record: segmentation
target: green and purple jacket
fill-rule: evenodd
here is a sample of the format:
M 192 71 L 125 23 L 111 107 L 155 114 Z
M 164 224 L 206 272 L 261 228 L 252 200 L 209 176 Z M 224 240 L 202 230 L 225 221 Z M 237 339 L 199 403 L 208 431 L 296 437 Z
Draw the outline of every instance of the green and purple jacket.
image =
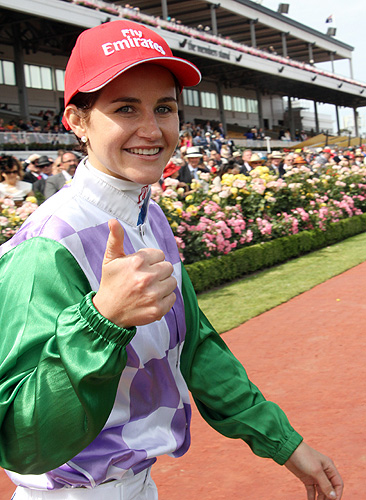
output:
M 140 472 L 153 464 L 157 456 L 168 454 L 178 458 L 188 450 L 190 442 L 190 391 L 203 418 L 220 433 L 229 437 L 243 439 L 257 455 L 272 458 L 281 465 L 286 461 L 302 440 L 279 407 L 266 399 L 249 380 L 245 371 L 199 309 L 193 287 L 181 262 L 176 244 L 167 220 L 158 205 L 149 199 L 149 187 L 114 179 L 96 170 L 85 160 L 78 167 L 73 182 L 45 202 L 30 216 L 17 234 L 1 247 L 0 272 L 0 464 L 16 484 L 35 489 L 59 489 L 65 487 L 92 487 L 109 480 Z M 108 221 L 117 218 L 125 230 L 124 250 L 127 255 L 145 247 L 160 248 L 173 266 L 177 284 L 175 305 L 163 319 L 148 325 L 129 329 L 120 328 L 101 315 L 93 306 L 92 299 L 99 286 L 103 257 L 109 232 Z

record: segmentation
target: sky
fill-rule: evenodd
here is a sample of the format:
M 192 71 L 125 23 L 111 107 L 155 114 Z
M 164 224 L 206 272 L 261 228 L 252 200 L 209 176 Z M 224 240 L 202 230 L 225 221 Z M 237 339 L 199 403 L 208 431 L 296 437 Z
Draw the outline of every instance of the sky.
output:
M 338 29 L 334 38 L 355 48 L 352 56 L 353 78 L 357 81 L 366 82 L 366 27 L 365 23 L 366 5 L 366 0 L 330 0 L 326 1 L 318 0 L 282 0 L 282 3 L 289 3 L 289 12 L 285 16 L 291 18 L 325 34 L 329 26 Z M 350 69 L 348 60 L 334 62 L 335 73 L 344 76 L 350 77 Z M 277 11 L 280 0 L 252 0 L 272 10 Z M 361 133 L 366 136 L 366 107 L 358 109 L 361 119 Z M 334 106 L 325 105 L 319 107 L 319 113 L 327 113 L 333 116 L 335 122 L 335 113 Z M 340 119 L 342 128 L 342 118 L 346 116 L 353 116 L 353 110 L 346 108 L 340 108 Z M 331 62 L 317 66 L 331 71 Z M 331 14 L 333 19 L 333 23 L 325 23 L 326 20 Z M 334 131 L 336 126 L 334 123 Z

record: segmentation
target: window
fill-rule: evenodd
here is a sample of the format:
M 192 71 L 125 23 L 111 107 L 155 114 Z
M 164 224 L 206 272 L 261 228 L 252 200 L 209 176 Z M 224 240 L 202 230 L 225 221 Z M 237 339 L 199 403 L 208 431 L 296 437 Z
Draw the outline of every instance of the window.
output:
M 49 90 L 53 89 L 52 77 L 52 73 L 51 68 L 25 64 L 24 67 L 25 79 L 26 87 L 40 89 Z
M 237 112 L 246 112 L 247 110 L 246 103 L 246 99 L 242 97 L 233 97 L 233 110 Z
M 0 84 L 10 85 L 14 86 L 16 85 L 15 70 L 15 66 L 13 62 L 11 61 L 0 60 Z
M 223 95 L 223 102 L 224 110 L 231 111 L 232 111 L 232 100 L 231 96 L 227 95 Z
M 56 89 L 59 91 L 64 91 L 64 83 L 65 71 L 60 69 L 56 69 L 55 71 Z
M 258 112 L 258 101 L 253 99 L 248 99 L 247 101 L 248 111 L 249 113 L 253 113 L 257 114 Z
M 199 94 L 197 90 L 187 89 L 183 89 L 183 101 L 185 105 L 199 107 Z
M 203 108 L 207 108 L 216 109 L 218 108 L 216 94 L 211 92 L 201 92 L 201 104 Z

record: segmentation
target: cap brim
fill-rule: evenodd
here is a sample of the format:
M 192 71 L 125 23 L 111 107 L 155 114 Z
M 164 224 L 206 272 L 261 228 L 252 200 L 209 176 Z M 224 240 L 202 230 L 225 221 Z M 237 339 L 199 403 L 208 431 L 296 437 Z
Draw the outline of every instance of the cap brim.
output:
M 93 92 L 99 90 L 109 83 L 119 75 L 136 66 L 147 63 L 154 64 L 164 67 L 170 70 L 177 79 L 181 87 L 197 85 L 201 80 L 201 74 L 197 68 L 192 64 L 190 62 L 180 58 L 172 57 L 157 57 L 142 60 L 130 64 L 125 62 L 114 66 L 111 68 L 100 74 L 79 88 L 78 92 Z
M 100 74 L 80 87 L 74 94 L 69 97 L 68 102 L 79 92 L 83 92 L 88 93 L 97 91 L 105 86 L 117 77 L 133 67 L 146 63 L 155 64 L 166 68 L 171 71 L 178 81 L 180 88 L 197 85 L 201 80 L 201 73 L 194 65 L 187 60 L 175 57 L 158 57 L 141 60 L 130 64 L 125 62 L 116 65 Z M 64 116 L 61 121 L 67 130 L 72 130 Z

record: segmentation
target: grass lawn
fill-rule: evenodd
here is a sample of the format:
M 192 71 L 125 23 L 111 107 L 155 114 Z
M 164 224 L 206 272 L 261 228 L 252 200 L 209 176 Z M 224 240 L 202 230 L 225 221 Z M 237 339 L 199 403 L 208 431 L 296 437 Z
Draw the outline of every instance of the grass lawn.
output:
M 223 333 L 268 310 L 361 263 L 366 260 L 366 232 L 339 243 L 292 260 L 278 266 L 249 275 L 233 283 L 208 292 L 203 293 L 198 296 L 199 305 L 218 332 Z

